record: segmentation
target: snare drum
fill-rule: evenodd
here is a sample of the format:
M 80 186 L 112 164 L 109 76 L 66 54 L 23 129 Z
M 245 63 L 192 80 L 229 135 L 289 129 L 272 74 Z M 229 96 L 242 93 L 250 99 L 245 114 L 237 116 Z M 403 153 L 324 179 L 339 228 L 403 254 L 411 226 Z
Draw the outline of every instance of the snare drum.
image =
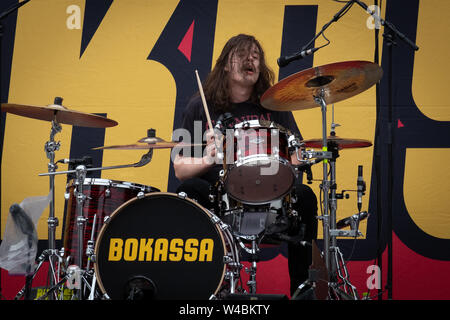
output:
M 139 194 L 142 194 L 159 191 L 157 188 L 133 183 L 95 178 L 85 178 L 83 185 L 83 194 L 87 196 L 83 208 L 83 214 L 86 219 L 86 224 L 84 230 L 83 251 L 83 268 L 86 264 L 87 259 L 86 250 L 87 243 L 91 238 L 92 229 L 94 228 L 94 241 L 99 233 L 106 217 L 110 216 L 118 207 L 130 199 L 135 197 Z M 76 254 L 78 250 L 77 213 L 77 200 L 75 194 L 75 180 L 71 180 L 68 184 L 66 193 L 68 198 L 67 209 L 64 224 L 64 248 L 66 256 L 70 256 L 76 260 Z M 96 224 L 94 227 L 94 217 L 96 217 Z
M 288 134 L 276 127 L 264 127 L 260 126 L 260 122 L 256 120 L 241 123 L 235 126 L 234 135 L 234 148 L 231 152 L 228 145 L 226 145 L 227 158 L 229 152 L 234 154 L 234 162 L 230 164 L 227 163 L 226 170 L 224 177 L 226 192 L 233 198 L 243 203 L 250 204 L 254 204 L 267 203 L 274 200 L 279 199 L 288 193 L 291 189 L 295 180 L 295 172 L 289 161 L 288 140 Z
M 238 250 L 234 244 L 232 236 L 220 219 L 192 200 L 173 193 L 163 193 L 157 192 L 129 200 L 115 211 L 100 232 L 95 250 L 96 259 L 95 270 L 100 289 L 111 299 L 132 299 L 131 295 L 143 296 L 149 299 L 209 299 L 212 295 L 216 295 L 226 283 L 224 280 L 227 268 L 231 261 L 238 261 Z

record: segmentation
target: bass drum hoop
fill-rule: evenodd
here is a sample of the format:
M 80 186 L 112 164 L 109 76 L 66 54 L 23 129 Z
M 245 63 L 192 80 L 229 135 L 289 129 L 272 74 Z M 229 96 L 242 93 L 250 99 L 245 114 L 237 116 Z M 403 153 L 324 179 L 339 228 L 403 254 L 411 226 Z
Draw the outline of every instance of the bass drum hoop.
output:
M 165 192 L 155 192 L 149 193 L 141 197 L 135 197 L 131 199 L 124 203 L 113 212 L 110 216 L 108 220 L 104 224 L 101 229 L 97 238 L 94 253 L 96 257 L 98 252 L 101 241 L 110 221 L 116 217 L 122 210 L 135 201 L 145 198 L 149 197 L 166 196 L 179 198 L 189 202 L 201 210 L 206 213 L 209 218 L 217 231 L 217 232 L 220 237 L 223 248 L 224 256 L 226 256 L 228 252 L 223 234 L 217 223 L 213 222 L 213 217 L 211 213 L 205 208 L 196 202 L 186 197 L 182 197 L 175 193 Z M 98 264 L 97 261 L 94 265 L 94 270 L 96 275 L 96 279 L 100 289 L 103 294 L 108 294 L 105 289 L 101 279 L 100 271 L 98 268 Z M 220 289 L 225 277 L 226 267 L 226 263 L 224 263 L 221 277 L 216 289 L 211 295 L 216 295 Z

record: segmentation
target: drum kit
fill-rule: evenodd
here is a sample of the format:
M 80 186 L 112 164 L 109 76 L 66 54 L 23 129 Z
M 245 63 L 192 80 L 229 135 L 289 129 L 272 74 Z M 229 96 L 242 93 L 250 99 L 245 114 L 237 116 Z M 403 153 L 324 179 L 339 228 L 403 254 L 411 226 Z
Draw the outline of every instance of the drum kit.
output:
M 72 299 L 86 300 L 109 299 L 224 299 L 233 294 L 256 294 L 256 274 L 260 242 L 265 238 L 282 241 L 287 237 L 283 228 L 279 229 L 280 221 L 297 216 L 292 204 L 298 201 L 292 191 L 296 176 L 305 168 L 319 162 L 323 163 L 323 179 L 320 187 L 324 195 L 321 213 L 317 218 L 323 225 L 323 249 L 321 253 L 312 252 L 321 259 L 326 270 L 327 292 L 324 297 L 333 299 L 341 295 L 357 299 L 356 290 L 348 280 L 347 271 L 336 241 L 336 237 L 355 237 L 359 235 L 358 224 L 364 213 L 360 213 L 339 224 L 336 220 L 336 202 L 339 197 L 336 186 L 336 161 L 340 149 L 371 147 L 371 142 L 366 140 L 340 138 L 336 136 L 333 122 L 331 135 L 327 135 L 327 105 L 352 97 L 366 90 L 380 80 L 383 72 L 378 65 L 363 61 L 349 61 L 316 67 L 293 74 L 269 88 L 261 98 L 261 103 L 267 110 L 290 111 L 320 107 L 322 114 L 322 138 L 303 141 L 278 124 L 249 121 L 234 126 L 235 151 L 232 163 L 225 165 L 209 197 L 214 209 L 208 210 L 182 193 L 162 192 L 154 187 L 121 181 L 86 177 L 87 172 L 145 166 L 152 160 L 153 149 L 173 149 L 179 142 L 162 140 L 156 136 L 155 130 L 150 129 L 147 136 L 133 144 L 98 147 L 103 150 L 147 150 L 138 163 L 97 168 L 89 168 L 82 162 L 74 170 L 56 171 L 55 153 L 61 145 L 53 139 L 62 128 L 60 124 L 104 128 L 115 126 L 117 122 L 101 116 L 70 110 L 62 105 L 62 98 L 55 98 L 54 105 L 42 106 L 2 104 L 2 111 L 22 116 L 51 122 L 50 140 L 45 143 L 46 156 L 49 160 L 48 171 L 39 175 L 49 177 L 51 197 L 48 224 L 48 248 L 38 257 L 33 279 L 44 261 L 48 261 L 51 273 L 47 293 L 37 299 L 62 299 L 64 289 L 72 289 Z M 75 177 L 66 186 L 67 209 L 63 233 L 63 249 L 56 248 L 55 231 L 59 223 L 55 213 L 55 175 L 70 175 Z M 249 274 L 248 291 L 242 287 L 241 272 L 244 266 L 241 260 L 243 252 L 249 253 L 251 266 L 244 270 Z M 279 169 L 275 175 L 261 175 L 261 170 L 274 164 Z M 319 287 L 325 280 L 312 277 L 306 281 L 313 287 Z M 26 286 L 17 294 L 16 299 L 26 298 L 30 288 Z M 290 155 L 296 156 L 301 165 L 291 165 Z M 362 182 L 358 190 L 362 195 L 366 187 Z M 341 230 L 342 225 L 351 225 L 351 230 Z M 253 141 L 241 146 L 239 141 Z M 274 130 L 278 133 L 274 144 Z

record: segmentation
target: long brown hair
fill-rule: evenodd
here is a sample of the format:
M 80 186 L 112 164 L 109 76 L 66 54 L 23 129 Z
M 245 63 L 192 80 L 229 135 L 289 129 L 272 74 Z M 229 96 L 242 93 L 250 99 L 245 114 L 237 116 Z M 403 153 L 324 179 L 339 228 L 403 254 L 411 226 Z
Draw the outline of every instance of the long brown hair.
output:
M 205 81 L 203 85 L 205 96 L 212 108 L 217 111 L 228 111 L 231 104 L 227 81 L 228 73 L 225 69 L 229 59 L 230 54 L 234 54 L 238 50 L 244 49 L 249 51 L 252 45 L 255 44 L 259 50 L 260 60 L 260 74 L 258 80 L 255 85 L 250 100 L 254 103 L 259 103 L 260 96 L 273 84 L 274 78 L 274 72 L 266 65 L 264 52 L 259 42 L 255 38 L 254 36 L 244 34 L 240 34 L 229 39 L 225 45 L 213 69 Z

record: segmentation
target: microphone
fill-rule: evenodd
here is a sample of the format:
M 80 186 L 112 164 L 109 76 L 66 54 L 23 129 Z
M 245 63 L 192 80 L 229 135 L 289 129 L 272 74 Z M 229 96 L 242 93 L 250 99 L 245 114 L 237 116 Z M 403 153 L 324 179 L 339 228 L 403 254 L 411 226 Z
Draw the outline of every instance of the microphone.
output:
M 283 67 L 287 65 L 291 62 L 295 60 L 299 60 L 311 55 L 316 51 L 320 49 L 321 48 L 313 48 L 311 49 L 303 50 L 299 52 L 293 54 L 289 56 L 282 56 L 277 59 L 277 62 L 280 67 Z
M 90 156 L 84 156 L 83 158 L 79 159 L 73 158 L 75 159 L 69 159 L 67 158 L 56 161 L 58 162 L 71 165 L 76 165 L 74 166 L 81 165 L 86 165 L 87 167 L 92 166 L 92 157 Z
M 337 222 L 336 227 L 337 229 L 341 229 L 352 224 L 353 221 L 357 222 L 361 221 L 365 219 L 369 216 L 369 212 L 365 211 L 353 215 L 349 217 L 342 219 Z
M 359 212 L 361 212 L 362 204 L 362 195 L 363 197 L 365 190 L 366 192 L 366 185 L 364 180 L 363 179 L 363 166 L 359 164 L 358 168 L 357 187 L 357 207 Z

